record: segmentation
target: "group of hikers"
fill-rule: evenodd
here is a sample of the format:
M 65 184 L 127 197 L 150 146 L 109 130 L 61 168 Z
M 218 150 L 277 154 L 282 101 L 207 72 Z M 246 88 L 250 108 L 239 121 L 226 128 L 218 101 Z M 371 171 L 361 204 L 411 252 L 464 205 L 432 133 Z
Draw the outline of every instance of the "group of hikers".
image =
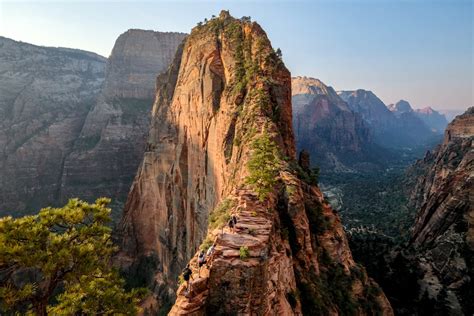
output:
M 217 236 L 212 245 L 208 248 L 207 252 L 201 250 L 198 257 L 198 276 L 200 279 L 200 271 L 202 266 L 206 264 L 207 268 L 214 258 Z M 188 296 L 190 292 L 190 288 L 191 284 L 190 280 L 193 280 L 191 268 L 189 262 L 182 272 L 182 276 L 186 284 L 186 296 Z M 237 222 L 237 215 L 232 215 L 227 224 L 227 225 L 232 233 L 235 233 L 235 229 Z

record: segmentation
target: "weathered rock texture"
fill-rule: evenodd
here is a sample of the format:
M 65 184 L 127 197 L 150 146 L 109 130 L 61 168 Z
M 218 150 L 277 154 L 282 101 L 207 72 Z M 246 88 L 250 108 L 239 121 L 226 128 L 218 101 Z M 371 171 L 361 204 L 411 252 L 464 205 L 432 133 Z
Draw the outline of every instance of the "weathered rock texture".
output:
M 151 310 L 167 296 L 175 302 L 170 315 L 212 315 L 235 314 L 243 315 L 306 314 L 345 314 L 392 313 L 386 298 L 361 267 L 354 263 L 339 218 L 324 201 L 318 188 L 304 181 L 309 172 L 296 164 L 294 139 L 291 124 L 291 80 L 289 72 L 275 53 L 261 26 L 246 19 L 236 20 L 223 10 L 220 16 L 194 28 L 166 75 L 159 79 L 164 83 L 157 94 L 146 153 L 128 198 L 121 226 L 123 242 L 118 261 L 132 277 L 152 287 L 153 293 L 144 306 Z M 249 171 L 248 164 L 261 154 L 256 146 L 263 141 L 272 149 L 258 163 L 272 163 L 275 183 L 270 185 L 263 178 L 251 185 L 245 180 L 257 174 Z M 196 267 L 196 252 L 200 244 L 206 249 L 213 240 L 217 246 L 214 257 L 198 275 Z M 184 283 L 175 293 L 178 274 L 189 261 L 194 272 L 190 296 L 185 298 Z M 223 226 L 232 213 L 239 217 L 235 233 Z M 256 196 L 261 188 L 269 188 L 266 195 Z
M 93 53 L 73 49 L 40 47 L 0 37 L 0 216 L 9 214 L 20 215 L 24 211 L 30 211 L 58 202 L 61 190 L 62 167 L 80 133 L 88 112 L 95 102 L 104 78 L 105 65 L 106 59 Z
M 332 88 L 327 86 L 318 79 L 303 77 L 294 77 L 292 83 L 293 123 L 297 147 L 299 150 L 304 149 L 309 151 L 314 163 L 325 169 L 333 171 L 352 171 L 356 169 L 374 168 L 387 156 L 382 149 L 373 142 L 371 132 L 359 113 L 354 113 Z
M 470 315 L 474 312 L 473 296 L 474 258 L 474 155 L 473 147 L 474 133 L 474 108 L 470 108 L 465 114 L 459 116 L 447 126 L 443 143 L 435 151 L 427 153 L 426 157 L 415 165 L 414 170 L 421 173 L 411 198 L 412 203 L 419 209 L 413 233 L 412 244 L 416 251 L 417 264 L 423 276 L 419 282 L 423 293 L 427 292 L 429 297 L 437 300 L 444 312 L 457 315 L 461 314 Z
M 112 197 L 114 213 L 121 211 L 144 152 L 151 110 L 153 103 L 157 75 L 167 69 L 173 58 L 177 48 L 186 35 L 179 33 L 168 33 L 140 30 L 129 30 L 118 37 L 107 63 L 105 82 L 97 102 L 88 114 L 73 150 L 65 161 L 61 181 L 61 203 L 71 197 L 78 196 L 87 200 L 93 200 L 99 196 Z
M 402 100 L 387 107 L 375 94 L 370 91 L 360 89 L 353 91 L 339 91 L 338 94 L 348 104 L 349 108 L 355 112 L 360 114 L 370 129 L 374 137 L 375 142 L 384 147 L 391 147 L 395 148 L 402 147 L 411 147 L 424 144 L 430 141 L 438 134 L 444 132 L 444 128 L 440 132 L 441 126 L 439 125 L 435 128 L 427 122 L 436 121 L 426 115 L 413 111 L 409 103 Z

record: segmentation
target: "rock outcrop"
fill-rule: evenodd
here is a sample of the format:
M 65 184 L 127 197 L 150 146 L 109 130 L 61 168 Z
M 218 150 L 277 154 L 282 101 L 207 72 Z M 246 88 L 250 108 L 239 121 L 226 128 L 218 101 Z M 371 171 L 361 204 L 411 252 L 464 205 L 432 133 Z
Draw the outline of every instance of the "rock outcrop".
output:
M 471 315 L 474 311 L 473 297 L 474 257 L 474 155 L 473 147 L 474 135 L 474 108 L 471 107 L 466 113 L 457 117 L 447 127 L 443 143 L 436 150 L 427 153 L 424 159 L 419 161 L 412 169 L 412 174 L 421 172 L 410 200 L 418 210 L 411 243 L 416 250 L 416 261 L 422 276 L 419 282 L 423 294 L 437 301 L 440 311 L 446 313 Z
M 377 145 L 373 141 L 371 132 L 359 113 L 354 113 L 332 88 L 327 86 L 318 79 L 303 77 L 294 77 L 292 83 L 293 123 L 297 148 L 300 150 L 304 149 L 309 151 L 314 162 L 324 170 L 339 171 L 353 171 L 359 169 L 372 169 L 380 164 L 388 155 Z
M 62 166 L 74 146 L 89 111 L 95 102 L 103 82 L 106 59 L 93 53 L 73 49 L 42 47 L 24 43 L 0 37 L 0 215 L 21 215 L 55 203 L 59 199 L 61 188 Z
M 159 78 L 161 85 L 154 104 L 147 149 L 127 201 L 121 225 L 122 250 L 116 259 L 133 282 L 149 285 L 153 292 L 143 305 L 149 311 L 164 305 L 166 296 L 172 304 L 171 315 L 238 314 L 246 315 L 295 314 L 372 314 L 376 312 L 392 315 L 391 307 L 379 288 L 353 260 L 339 218 L 323 199 L 321 192 L 314 184 L 304 158 L 301 167 L 297 164 L 292 126 L 291 78 L 280 57 L 275 52 L 261 27 L 247 18 L 234 19 L 224 10 L 220 15 L 194 28 L 167 73 Z M 177 286 L 178 275 L 189 261 L 194 277 L 188 294 L 184 284 Z M 204 251 L 214 243 L 215 252 L 199 273 L 196 264 L 199 247 Z M 233 214 L 237 219 L 235 230 L 231 231 L 226 224 Z
M 152 105 L 154 100 L 156 77 L 168 68 L 176 52 L 177 48 L 186 35 L 181 33 L 168 33 L 131 29 L 119 36 L 108 60 L 104 84 L 97 101 L 89 112 L 73 149 L 65 161 L 62 174 L 60 199 L 62 203 L 71 197 L 78 196 L 86 200 L 93 200 L 99 196 L 106 196 L 113 199 L 114 218 L 118 218 L 123 206 L 144 152 Z

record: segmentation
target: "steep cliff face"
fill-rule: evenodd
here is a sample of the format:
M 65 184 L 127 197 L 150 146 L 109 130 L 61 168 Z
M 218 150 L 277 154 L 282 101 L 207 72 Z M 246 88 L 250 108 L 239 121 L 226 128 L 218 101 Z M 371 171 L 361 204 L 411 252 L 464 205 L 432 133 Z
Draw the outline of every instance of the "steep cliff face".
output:
M 60 195 L 62 167 L 66 158 L 71 151 L 83 125 L 88 112 L 96 100 L 103 82 L 106 59 L 93 53 L 73 49 L 40 47 L 0 37 L 0 216 L 9 214 L 16 215 L 55 203 Z
M 121 224 L 122 248 L 118 261 L 134 281 L 147 284 L 154 292 L 145 304 L 146 309 L 156 309 L 165 297 L 176 300 L 170 315 L 239 314 L 295 314 L 319 312 L 323 314 L 370 314 L 377 310 L 390 315 L 391 309 L 384 295 L 362 268 L 354 263 L 339 218 L 324 201 L 319 189 L 309 183 L 311 176 L 307 159 L 301 159 L 301 166 L 296 163 L 294 139 L 291 124 L 291 77 L 260 26 L 247 18 L 235 19 L 223 10 L 220 16 L 194 28 L 168 72 L 159 79 L 162 83 L 154 105 L 147 150 L 131 190 Z M 177 278 L 181 270 L 189 261 L 194 272 L 190 293 L 186 295 L 184 283 L 175 294 Z M 214 242 L 215 254 L 198 275 L 196 264 L 198 247 L 205 250 Z M 225 226 L 232 214 L 239 218 L 234 232 Z
M 368 127 L 359 114 L 353 112 L 331 87 L 328 87 L 318 79 L 303 77 L 294 77 L 292 83 L 293 123 L 297 148 L 308 150 L 313 158 L 313 162 L 325 169 L 336 171 L 350 171 L 357 169 L 372 168 L 380 163 L 384 156 L 383 150 L 373 143 L 371 134 Z
M 419 209 L 413 233 L 412 244 L 417 250 L 416 258 L 419 267 L 423 274 L 423 278 L 419 281 L 422 291 L 426 291 L 429 297 L 439 301 L 444 299 L 442 307 L 451 313 L 458 313 L 463 312 L 467 315 L 474 313 L 474 306 L 472 302 L 473 289 L 472 282 L 474 275 L 474 156 L 473 148 L 474 132 L 474 108 L 470 108 L 467 112 L 459 116 L 447 126 L 443 143 L 434 152 L 428 152 L 425 158 L 417 163 L 412 170 L 421 173 L 411 197 L 412 203 Z
M 168 33 L 140 30 L 129 30 L 118 37 L 107 64 L 104 85 L 97 101 L 87 116 L 73 150 L 65 161 L 61 181 L 61 203 L 71 197 L 78 196 L 87 200 L 93 200 L 98 196 L 112 197 L 114 211 L 118 213 L 122 208 L 144 152 L 151 110 L 154 100 L 156 76 L 168 68 L 179 44 L 184 38 L 186 34 Z

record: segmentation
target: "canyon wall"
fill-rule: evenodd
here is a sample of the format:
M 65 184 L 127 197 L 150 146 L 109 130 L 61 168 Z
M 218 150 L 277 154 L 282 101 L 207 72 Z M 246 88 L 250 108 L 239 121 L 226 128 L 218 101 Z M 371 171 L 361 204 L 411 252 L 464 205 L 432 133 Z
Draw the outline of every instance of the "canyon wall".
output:
M 418 210 L 411 243 L 416 250 L 415 260 L 422 276 L 419 282 L 422 293 L 437 301 L 442 311 L 448 313 L 463 313 L 467 315 L 474 312 L 472 297 L 474 295 L 472 283 L 474 275 L 474 156 L 473 148 L 474 132 L 474 108 L 471 107 L 466 113 L 455 118 L 448 126 L 446 130 L 443 143 L 433 151 L 427 153 L 424 159 L 419 161 L 411 170 L 411 175 L 420 174 L 411 195 L 411 202 Z
M 20 215 L 57 202 L 61 193 L 61 185 L 62 167 L 80 133 L 89 111 L 95 103 L 104 79 L 106 59 L 93 53 L 73 49 L 42 47 L 24 43 L 0 37 L 0 216 L 11 215 Z

